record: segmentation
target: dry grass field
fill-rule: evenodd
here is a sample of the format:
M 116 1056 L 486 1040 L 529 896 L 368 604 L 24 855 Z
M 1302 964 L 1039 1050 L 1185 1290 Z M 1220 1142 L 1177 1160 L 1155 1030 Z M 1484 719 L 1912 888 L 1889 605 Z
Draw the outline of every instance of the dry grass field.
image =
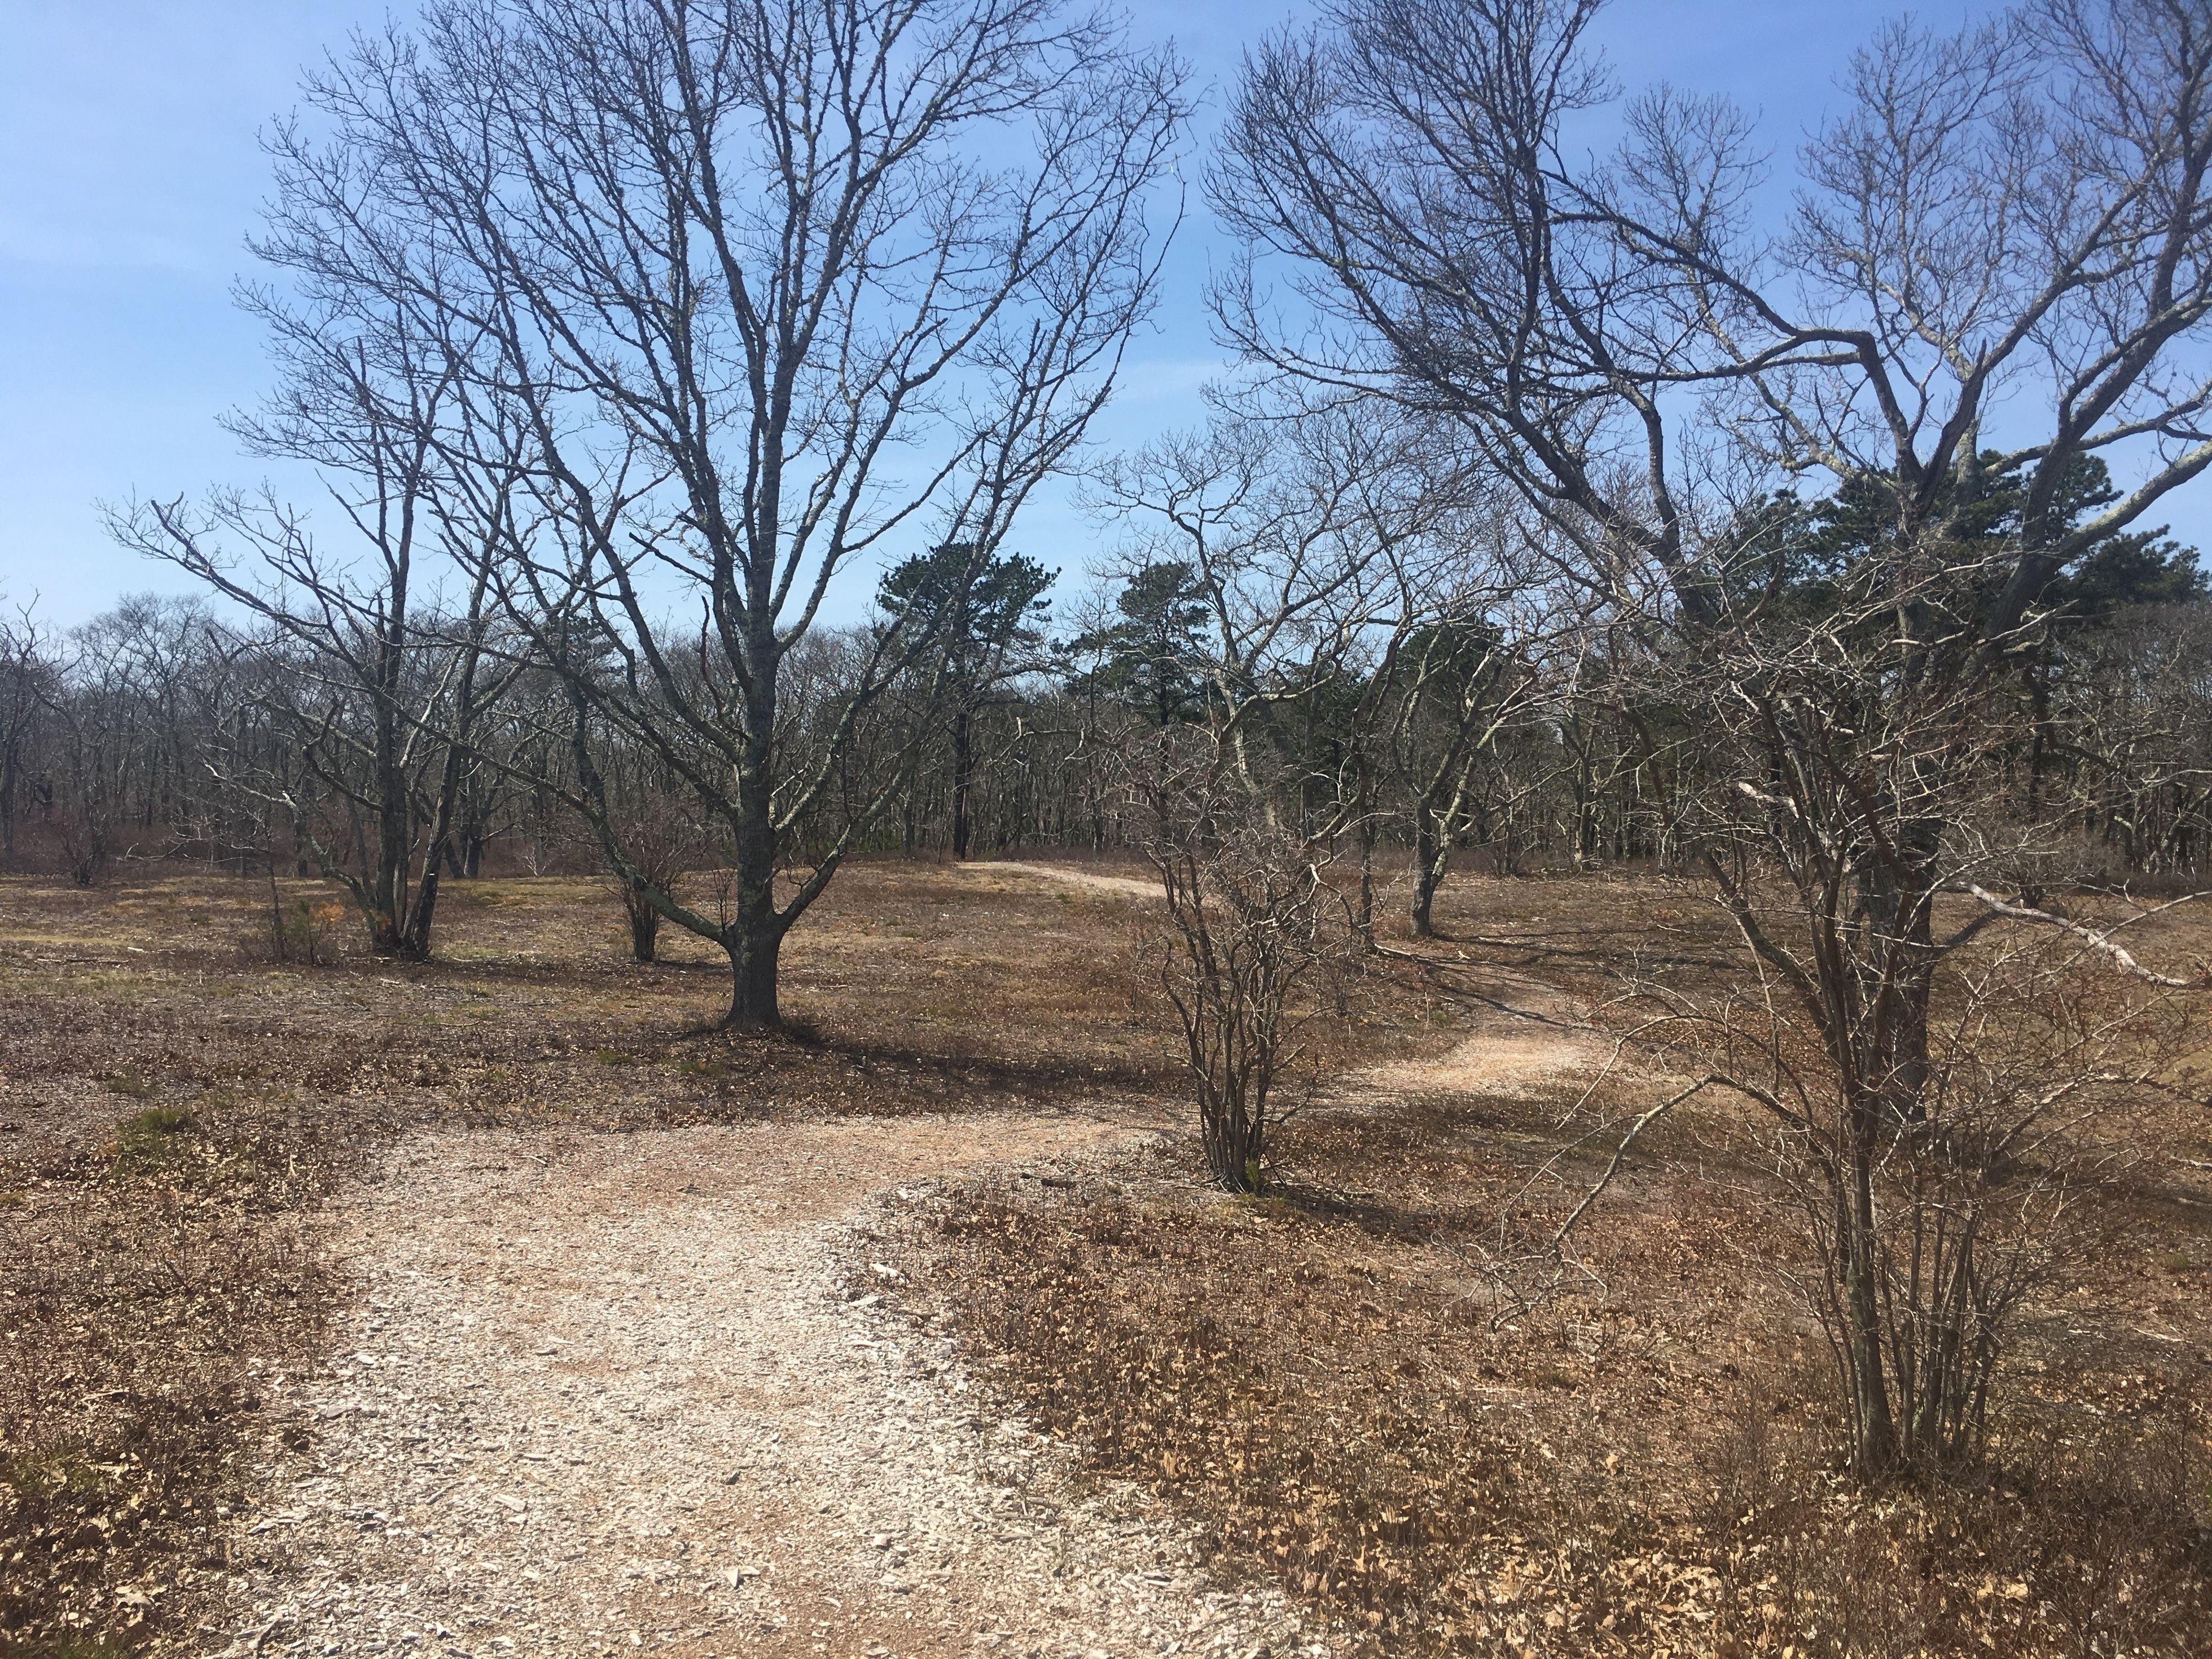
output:
M 2212 1431 L 2212 1109 L 2132 1122 L 2094 1267 L 2036 1304 L 2007 1376 L 1990 1468 L 1973 1478 L 1861 1494 L 1837 1477 L 1820 1332 L 1786 1293 L 1795 1237 L 1780 1193 L 1716 1108 L 1656 1131 L 1583 1226 L 1580 1267 L 1547 1285 L 1496 1271 L 1554 1224 L 1604 1160 L 1575 1103 L 1600 1046 L 1574 1024 L 1626 951 L 1659 951 L 1686 974 L 1734 972 L 1729 942 L 1691 897 L 1649 880 L 1454 880 L 1431 943 L 1401 939 L 1315 1023 L 1268 1198 L 1233 1200 L 1203 1186 L 1160 999 L 1136 949 L 1152 921 L 1141 890 L 1020 867 L 879 864 L 845 872 L 787 947 L 787 1038 L 734 1038 L 708 1028 L 726 994 L 720 965 L 678 937 L 659 967 L 630 963 L 618 906 L 599 884 L 549 877 L 453 884 L 432 964 L 277 965 L 262 947 L 267 890 L 199 874 L 149 878 L 88 891 L 24 878 L 0 887 L 0 1653 L 441 1651 L 905 1653 L 1275 1650 L 1582 1654 L 2192 1654 L 2212 1650 L 2206 1438 Z M 878 1322 L 855 1340 L 925 1463 L 933 1437 L 1025 1425 L 1046 1436 L 1058 1518 L 981 1536 L 964 1498 L 931 1498 L 942 1573 L 839 1565 L 819 1510 L 763 1498 L 747 1511 L 767 1577 L 732 1566 L 726 1605 L 586 1615 L 534 1591 L 410 1626 L 408 1583 L 388 1584 L 391 1616 L 288 1611 L 288 1585 L 366 1583 L 336 1532 L 292 1541 L 282 1492 L 362 1467 L 332 1400 L 368 1329 L 445 1316 L 388 1293 L 477 1218 L 511 1213 L 544 1273 L 595 1255 L 561 1230 L 617 1201 L 666 1218 L 656 1261 L 689 1235 L 732 1276 L 795 1246 L 742 1218 L 788 1202 L 838 1243 L 836 1303 Z M 781 1407 L 718 1405 L 714 1433 L 776 1441 Z M 461 1149 L 497 1146 L 501 1169 L 569 1186 L 468 1185 Z M 2177 913 L 2141 951 L 2202 954 L 2212 925 Z M 467 1365 L 479 1401 L 505 1385 L 478 1350 L 431 1346 L 426 1365 Z M 780 1316 L 830 1365 L 846 1351 L 799 1297 Z M 825 1441 L 775 1477 L 787 1486 L 840 1479 Z M 575 1530 L 568 1574 L 590 1579 L 606 1528 Z M 377 1547 L 442 1535 L 392 1510 Z M 858 1488 L 837 1517 L 909 1500 Z M 712 1298 L 718 1271 L 685 1263 L 686 1294 Z M 437 1201 L 402 1227 L 410 1183 Z

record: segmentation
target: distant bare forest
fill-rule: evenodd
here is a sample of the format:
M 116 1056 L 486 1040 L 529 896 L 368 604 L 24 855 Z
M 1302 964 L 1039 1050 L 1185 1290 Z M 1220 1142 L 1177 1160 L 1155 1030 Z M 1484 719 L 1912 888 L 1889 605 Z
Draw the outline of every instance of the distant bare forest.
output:
M 314 642 L 186 600 L 143 596 L 66 632 L 16 617 L 1 631 L 0 827 L 9 870 L 64 874 L 82 884 L 163 865 L 358 882 L 364 913 L 412 909 L 426 874 L 589 873 L 607 860 L 574 799 L 580 781 L 572 713 L 556 678 L 489 629 L 475 638 L 437 611 L 414 619 L 391 687 L 363 682 L 361 638 Z M 1140 854 L 1152 824 L 1120 768 L 1131 747 L 1202 719 L 1229 665 L 1203 572 L 1166 559 L 1107 585 L 1090 613 L 1048 615 L 1054 572 L 1012 556 L 985 566 L 948 674 L 917 668 L 892 681 L 848 737 L 836 729 L 874 630 L 830 630 L 787 669 L 793 695 L 778 751 L 795 765 L 834 752 L 833 782 L 794 823 L 788 859 L 800 867 L 832 848 L 971 859 L 1042 849 Z M 1255 737 L 1306 823 L 1334 820 L 1346 847 L 1399 868 L 1419 848 L 1422 902 L 1455 864 L 1500 874 L 1695 864 L 1703 794 L 1728 780 L 1720 753 L 1683 703 L 1650 694 L 1633 642 L 1592 628 L 1517 653 L 1490 628 L 1438 620 L 1314 684 L 1280 684 Z M 2117 535 L 2054 587 L 2052 618 L 1990 718 L 2010 801 L 2065 878 L 2175 890 L 2199 884 L 2212 853 L 2212 608 L 2194 551 L 2144 535 Z M 726 838 L 655 753 L 586 723 L 586 754 L 641 860 L 668 881 L 730 865 Z M 883 585 L 893 605 L 947 562 L 941 554 L 902 564 Z M 395 740 L 380 751 L 374 708 L 393 702 Z

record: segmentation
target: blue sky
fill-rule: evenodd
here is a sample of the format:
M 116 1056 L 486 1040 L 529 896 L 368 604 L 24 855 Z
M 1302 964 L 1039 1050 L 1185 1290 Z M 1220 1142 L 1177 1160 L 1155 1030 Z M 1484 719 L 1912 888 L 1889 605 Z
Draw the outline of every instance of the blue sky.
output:
M 127 591 L 177 589 L 180 577 L 112 547 L 100 528 L 95 503 L 261 481 L 267 467 L 241 456 L 215 420 L 223 410 L 252 403 L 267 383 L 258 329 L 231 306 L 230 286 L 252 266 L 242 244 L 255 223 L 269 174 L 257 133 L 294 105 L 301 70 L 357 27 L 380 22 L 386 8 L 355 0 L 0 0 L 0 593 L 63 624 L 83 622 Z M 1600 34 L 1621 79 L 1726 92 L 1761 115 L 1768 140 L 1785 155 L 1833 97 L 1832 76 L 1874 24 L 1907 8 L 1872 0 L 1614 0 Z M 1200 301 L 1213 240 L 1201 215 L 1185 228 L 1157 332 L 1139 343 L 1122 395 L 1100 435 L 1126 444 L 1194 418 L 1197 389 L 1217 364 Z M 1132 20 L 1141 37 L 1174 37 L 1206 83 L 1227 84 L 1243 43 L 1294 13 L 1288 3 L 1138 0 Z M 1079 568 L 1093 532 L 1062 502 L 1045 503 L 1019 540 L 1050 564 Z M 2166 515 L 2194 540 L 2212 539 L 2212 514 L 2192 500 Z M 1975 0 L 1913 8 L 1925 21 L 1945 26 L 1991 8 Z M 307 495 L 312 479 L 283 477 L 279 485 Z

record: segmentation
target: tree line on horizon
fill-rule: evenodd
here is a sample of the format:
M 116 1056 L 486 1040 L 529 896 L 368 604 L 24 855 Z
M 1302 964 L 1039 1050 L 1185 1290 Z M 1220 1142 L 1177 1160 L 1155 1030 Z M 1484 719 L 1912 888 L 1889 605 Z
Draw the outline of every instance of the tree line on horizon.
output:
M 605 855 L 566 796 L 577 787 L 570 710 L 527 648 L 486 634 L 468 666 L 465 625 L 434 606 L 411 622 L 383 748 L 357 649 L 329 637 L 313 645 L 251 611 L 149 592 L 69 630 L 22 611 L 0 625 L 0 861 L 91 886 L 125 872 L 168 868 L 338 880 L 356 902 L 370 949 L 427 954 L 435 907 L 425 878 L 604 872 Z M 903 560 L 880 580 L 876 608 L 943 632 L 942 671 L 909 674 L 848 742 L 835 797 L 793 841 L 793 860 L 842 839 L 855 801 L 881 802 L 849 844 L 867 854 L 970 859 L 1042 849 L 1140 856 L 1150 824 L 1113 759 L 1140 736 L 1202 723 L 1225 665 L 1212 629 L 1219 597 L 1190 562 L 1139 557 L 1056 615 L 1057 572 L 1022 554 L 995 556 L 969 574 L 972 549 L 953 544 Z M 1587 623 L 1515 656 L 1498 621 L 1439 613 L 1401 641 L 1372 637 L 1317 684 L 1284 686 L 1267 735 L 1301 817 L 1336 818 L 1344 842 L 1400 885 L 1415 936 L 1428 933 L 1435 893 L 1455 860 L 1504 875 L 1643 866 L 1679 871 L 1694 847 L 1688 804 L 1701 779 L 1695 743 L 1659 735 L 1685 712 L 1621 696 L 1634 665 L 1607 660 L 1602 629 Z M 2155 532 L 2115 534 L 2052 583 L 2050 638 L 2017 678 L 2014 749 L 2023 799 L 2075 845 L 2081 870 L 2106 882 L 2192 883 L 2212 852 L 2212 588 L 2194 553 Z M 586 743 L 653 877 L 675 886 L 732 863 L 678 778 L 595 730 Z M 1806 604 L 1841 537 L 1865 533 L 1863 507 L 1777 496 L 1748 514 L 1743 581 L 1767 582 L 1778 569 Z M 826 749 L 836 734 L 802 726 L 840 703 L 875 623 L 824 631 L 824 649 L 799 669 L 794 752 Z M 1372 730 L 1345 717 L 1364 697 L 1388 704 L 1388 723 Z M 659 913 L 640 903 L 641 955 L 648 959 Z M 2076 511 L 2110 497 L 2094 470 Z M 2001 502 L 1984 533 L 2004 534 Z

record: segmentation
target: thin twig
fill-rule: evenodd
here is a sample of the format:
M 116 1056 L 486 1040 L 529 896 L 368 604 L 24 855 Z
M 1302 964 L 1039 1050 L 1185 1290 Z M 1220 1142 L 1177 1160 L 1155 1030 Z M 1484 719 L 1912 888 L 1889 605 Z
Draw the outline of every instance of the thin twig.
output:
M 1732 1080 L 1717 1074 L 1708 1074 L 1640 1115 L 1620 1141 L 1603 1174 L 1562 1223 L 1551 1243 L 1551 1250 L 1559 1251 L 1574 1225 L 1608 1186 L 1620 1168 L 1630 1148 L 1649 1126 L 1669 1110 L 1709 1086 L 1717 1084 L 1735 1087 Z

